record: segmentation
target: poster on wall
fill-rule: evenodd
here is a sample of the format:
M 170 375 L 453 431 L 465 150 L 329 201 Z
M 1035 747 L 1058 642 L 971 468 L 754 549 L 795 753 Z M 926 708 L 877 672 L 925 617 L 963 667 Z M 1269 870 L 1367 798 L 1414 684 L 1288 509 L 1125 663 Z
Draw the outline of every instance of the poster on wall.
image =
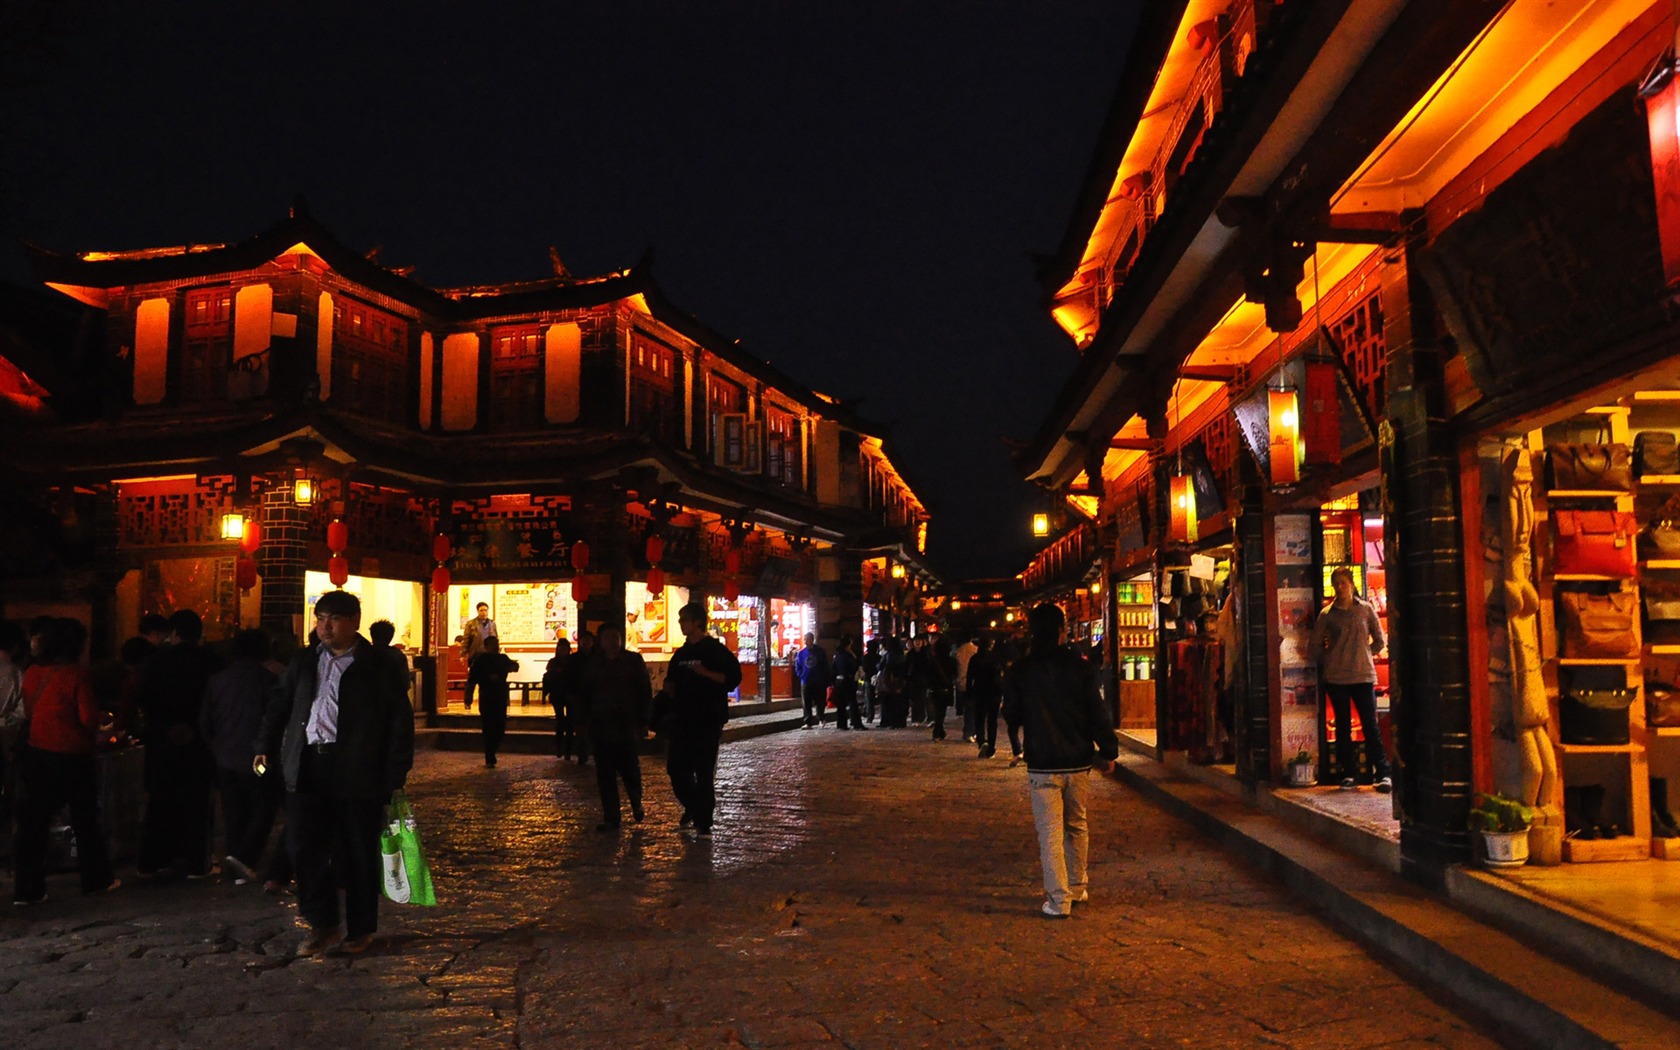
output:
M 1284 668 L 1281 672 L 1282 689 L 1280 711 L 1281 756 L 1286 763 L 1303 752 L 1316 759 L 1318 738 L 1317 725 L 1318 699 L 1318 682 L 1316 668 L 1308 667 Z
M 1314 607 L 1314 594 L 1311 588 L 1297 587 L 1280 587 L 1277 593 L 1277 602 L 1279 637 L 1279 666 L 1285 668 L 1313 667 L 1317 662 L 1309 651 Z
M 1279 565 L 1297 565 L 1310 564 L 1312 560 L 1312 534 L 1313 516 L 1304 514 L 1281 514 L 1273 518 L 1274 562 Z

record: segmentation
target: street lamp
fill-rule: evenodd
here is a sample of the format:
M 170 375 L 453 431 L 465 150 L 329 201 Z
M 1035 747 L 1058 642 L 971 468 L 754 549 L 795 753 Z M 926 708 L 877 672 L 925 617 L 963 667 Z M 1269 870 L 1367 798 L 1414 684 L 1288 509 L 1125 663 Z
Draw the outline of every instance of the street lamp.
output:
M 897 563 L 891 565 L 890 574 L 893 579 L 901 579 L 905 577 L 906 571 L 904 565 Z
M 1032 532 L 1035 537 L 1044 537 L 1048 536 L 1050 527 L 1049 522 L 1049 514 L 1040 512 L 1032 515 Z
M 294 479 L 292 487 L 293 501 L 296 506 L 303 507 L 312 506 L 316 499 L 318 484 L 313 478 L 303 475 Z
M 220 521 L 220 539 L 231 541 L 238 541 L 244 538 L 245 520 L 243 513 L 236 511 L 222 513 Z

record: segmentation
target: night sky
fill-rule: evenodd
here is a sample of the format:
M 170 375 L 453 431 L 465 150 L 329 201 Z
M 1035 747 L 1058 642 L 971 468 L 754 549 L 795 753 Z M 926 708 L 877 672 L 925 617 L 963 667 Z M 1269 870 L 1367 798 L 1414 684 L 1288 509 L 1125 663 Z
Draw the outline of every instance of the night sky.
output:
M 1030 437 L 1077 358 L 1044 309 L 1032 257 L 1059 246 L 1126 53 L 1139 0 L 903 0 L 899 2 L 560 2 L 548 5 L 312 2 L 0 0 L 0 150 L 0 280 L 31 283 L 18 238 L 64 252 L 244 240 L 283 218 L 295 193 L 352 248 L 382 246 L 381 263 L 417 267 L 414 279 L 435 287 L 547 276 L 549 245 L 580 276 L 635 264 L 651 247 L 655 279 L 677 305 L 815 389 L 861 402 L 863 415 L 892 424 L 888 449 L 934 514 L 929 559 L 950 578 L 1017 573 L 1033 550 L 1026 519 L 1041 497 L 1017 477 L 1002 437 Z

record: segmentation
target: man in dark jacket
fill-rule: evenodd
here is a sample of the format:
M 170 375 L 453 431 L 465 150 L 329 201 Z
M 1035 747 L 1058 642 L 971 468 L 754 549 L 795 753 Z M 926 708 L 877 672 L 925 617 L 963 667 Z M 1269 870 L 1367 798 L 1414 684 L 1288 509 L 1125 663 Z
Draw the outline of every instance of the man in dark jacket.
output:
M 141 737 L 145 747 L 144 773 L 147 801 L 137 868 L 141 877 L 155 877 L 178 871 L 193 879 L 208 874 L 212 787 L 215 767 L 200 728 L 200 713 L 210 675 L 220 669 L 220 661 L 200 644 L 204 627 L 200 615 L 192 610 L 178 610 L 169 617 L 170 643 L 159 648 L 141 667 L 136 695 L 144 726 Z
M 804 718 L 801 728 L 808 730 L 826 724 L 827 691 L 831 683 L 831 664 L 827 651 L 818 643 L 814 632 L 804 635 L 804 646 L 795 656 L 794 673 L 801 686 Z M 841 729 L 846 728 L 843 718 L 838 723 Z
M 1100 757 L 1104 771 L 1112 769 L 1119 745 L 1090 664 L 1060 643 L 1066 620 L 1059 608 L 1046 602 L 1030 610 L 1031 652 L 1009 669 L 1004 682 L 1003 714 L 1011 729 L 1024 725 L 1029 787 L 1038 835 L 1046 899 L 1040 910 L 1048 918 L 1067 918 L 1074 903 L 1088 900 L 1086 796 L 1093 757 Z
M 989 638 L 981 634 L 975 642 L 975 651 L 968 660 L 966 685 L 967 701 L 974 720 L 976 742 L 980 758 L 991 758 L 995 753 L 997 722 L 1002 697 L 1003 665 Z
M 679 609 L 678 625 L 686 641 L 672 656 L 663 692 L 669 694 L 667 770 L 676 797 L 684 809 L 681 824 L 692 824 L 694 837 L 710 837 L 715 813 L 715 769 L 723 726 L 728 721 L 729 694 L 740 685 L 742 675 L 738 660 L 721 641 L 707 634 L 708 616 L 704 603 L 692 602 Z
M 380 838 L 385 803 L 404 785 L 413 760 L 413 716 L 403 683 L 389 660 L 380 657 L 360 634 L 360 600 L 345 591 L 322 594 L 315 604 L 316 632 L 321 642 L 300 652 L 272 691 L 256 741 L 253 768 L 263 772 L 269 755 L 280 755 L 287 793 L 288 837 L 295 868 L 299 910 L 312 931 L 299 950 L 300 955 L 319 955 L 343 941 L 343 950 L 354 955 L 368 950 L 376 930 L 381 880 Z M 340 930 L 339 885 L 345 888 L 344 914 L 347 930 Z
M 269 637 L 262 629 L 246 629 L 235 635 L 232 644 L 233 663 L 210 677 L 200 717 L 200 729 L 213 754 L 225 828 L 226 854 L 222 862 L 222 877 L 241 885 L 255 877 L 282 797 L 275 778 L 261 778 L 252 770 L 253 747 L 276 676 L 265 665 L 270 649 Z
M 643 656 L 625 648 L 623 629 L 609 622 L 600 628 L 596 654 L 585 670 L 581 716 L 593 747 L 604 820 L 595 829 L 600 832 L 614 832 L 622 825 L 618 785 L 621 779 L 636 823 L 643 821 L 642 784 L 639 760 L 639 744 L 646 736 L 652 693 L 649 675 Z

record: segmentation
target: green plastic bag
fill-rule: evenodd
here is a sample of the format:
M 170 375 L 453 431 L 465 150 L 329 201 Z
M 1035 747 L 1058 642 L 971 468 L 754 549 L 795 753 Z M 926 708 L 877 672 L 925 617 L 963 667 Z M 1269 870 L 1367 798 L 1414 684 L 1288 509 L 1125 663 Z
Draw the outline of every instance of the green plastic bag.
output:
M 435 906 L 436 900 L 428 865 L 424 855 L 416 821 L 405 794 L 399 790 L 393 794 L 388 811 L 387 825 L 381 836 L 382 867 L 383 871 L 382 888 L 384 896 L 396 903 Z

